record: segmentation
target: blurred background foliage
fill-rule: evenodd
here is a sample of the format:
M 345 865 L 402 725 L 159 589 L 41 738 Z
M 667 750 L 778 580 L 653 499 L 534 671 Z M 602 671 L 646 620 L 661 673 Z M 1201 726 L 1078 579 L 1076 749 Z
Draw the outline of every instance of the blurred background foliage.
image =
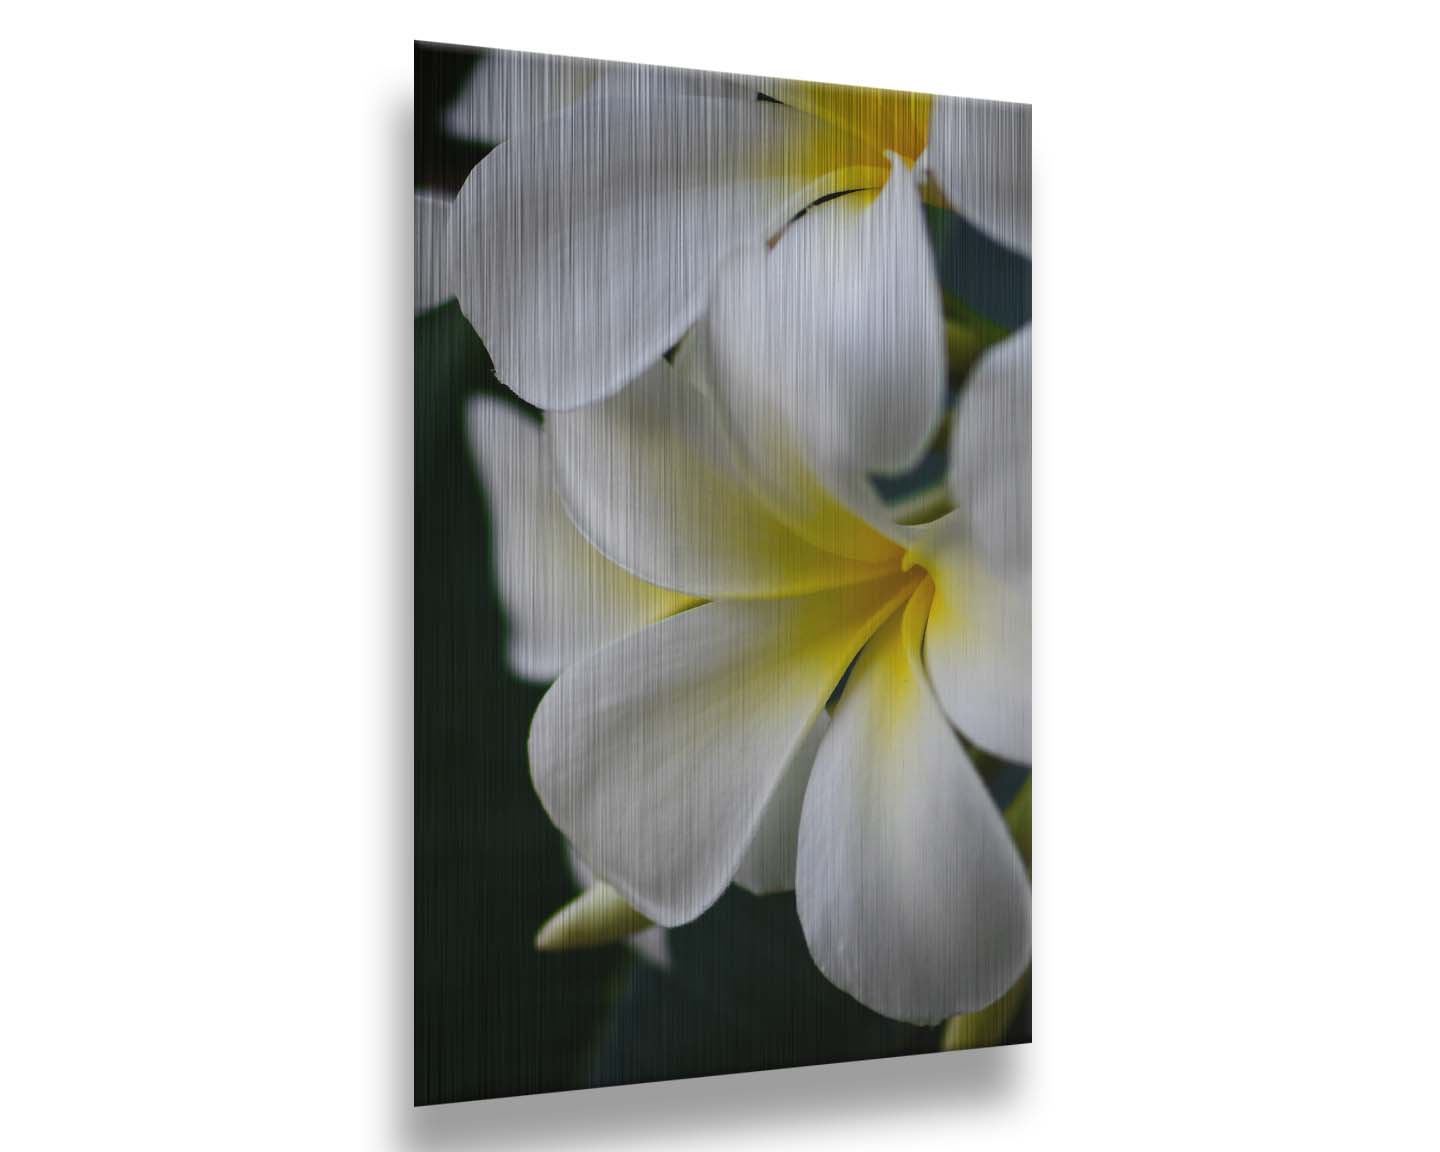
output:
M 547 819 L 531 787 L 525 748 L 529 723 L 544 689 L 514 680 L 504 667 L 504 627 L 491 564 L 489 515 L 463 433 L 465 405 L 476 394 L 494 394 L 525 407 L 497 381 L 482 343 L 452 300 L 415 318 L 415 784 L 415 1102 L 422 1104 L 933 1051 L 941 1047 L 942 1029 L 911 1027 L 872 1013 L 825 981 L 808 956 L 791 895 L 755 897 L 734 887 L 697 921 L 669 932 L 671 966 L 664 972 L 617 944 L 592 951 L 539 954 L 531 944 L 540 925 L 576 892 L 562 839 Z M 931 225 L 945 293 L 952 371 L 957 384 L 983 348 L 1029 318 L 1029 262 L 993 244 L 952 214 L 932 209 Z M 415 190 L 454 195 L 487 148 L 446 136 L 442 117 L 479 54 L 473 50 L 417 44 L 415 63 Z M 1014 1021 L 959 1031 L 980 1044 L 1029 1040 L 1028 989 L 1020 989 L 1007 1006 Z M 1028 848 L 1028 769 L 976 755 L 999 804 L 1024 792 Z

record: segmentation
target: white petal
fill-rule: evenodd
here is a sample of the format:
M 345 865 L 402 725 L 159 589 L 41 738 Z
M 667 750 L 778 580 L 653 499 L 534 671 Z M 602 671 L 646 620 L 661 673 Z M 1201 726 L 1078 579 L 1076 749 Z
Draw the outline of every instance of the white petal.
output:
M 650 371 L 611 398 L 579 409 L 547 414 L 545 430 L 557 479 L 574 524 L 610 559 L 648 582 L 703 597 L 799 594 L 897 571 L 902 550 L 889 543 L 879 562 L 861 563 L 826 552 L 792 532 L 758 499 L 736 467 L 736 452 L 710 398 L 661 360 Z
M 996 756 L 1022 762 L 1031 760 L 1031 601 L 1029 577 L 991 571 L 977 560 L 975 549 L 968 547 L 962 513 L 956 511 L 935 524 L 917 551 L 936 582 L 936 595 L 924 641 L 924 661 L 933 688 L 953 724 L 973 743 Z
M 756 496 L 789 530 L 826 551 L 864 563 L 889 563 L 897 546 L 908 549 L 911 533 L 898 525 L 863 473 L 847 466 L 824 467 L 807 457 L 803 447 L 778 418 L 772 396 L 729 375 L 730 369 L 713 354 L 708 319 L 694 327 L 681 342 L 675 360 L 676 371 L 685 382 L 710 397 L 729 434 L 737 467 Z
M 794 890 L 799 828 L 804 796 L 819 745 L 829 725 L 829 714 L 823 710 L 787 766 L 762 816 L 760 824 L 735 877 L 735 883 L 758 895 Z
M 602 557 L 571 524 L 549 472 L 539 424 L 515 408 L 492 397 L 473 399 L 467 415 L 472 452 L 487 494 L 493 530 L 493 553 L 499 591 L 509 627 L 509 659 L 514 672 L 526 680 L 550 681 L 566 666 L 614 639 L 695 603 L 685 597 L 642 583 Z
M 445 197 L 417 193 L 414 206 L 415 246 L 414 295 L 416 312 L 430 308 L 452 297 L 450 262 L 449 225 L 453 202 Z
M 970 740 L 998 757 L 1030 763 L 1030 580 L 1002 580 L 980 566 L 965 545 L 958 513 L 951 513 L 929 540 L 926 564 L 936 581 L 935 604 L 924 639 L 924 666 L 950 720 Z
M 920 531 L 911 555 L 932 573 L 938 590 L 925 637 L 925 659 L 935 691 L 954 724 L 973 742 L 993 754 L 1025 762 L 1031 758 L 1031 431 L 1030 335 L 1028 327 L 990 350 L 973 372 L 952 416 L 949 481 L 956 511 Z
M 738 870 L 776 785 L 858 648 L 914 584 L 914 577 L 898 577 L 792 599 L 708 603 L 622 638 L 565 671 L 542 700 L 532 724 L 529 747 L 535 789 L 550 816 L 592 868 L 644 914 L 667 927 L 693 919 L 717 898 Z
M 925 163 L 934 174 L 952 207 L 995 240 L 1029 256 L 1031 239 L 1031 109 L 1026 105 L 942 97 L 934 98 Z
M 901 159 L 891 156 L 892 171 L 878 197 L 868 193 L 844 196 L 813 208 L 791 225 L 768 255 L 753 252 L 728 263 L 714 293 L 709 316 L 709 336 L 716 367 L 715 390 L 724 390 L 723 404 L 744 423 L 781 424 L 823 476 L 836 465 L 860 472 L 900 472 L 919 462 L 943 414 L 945 351 L 941 296 L 918 189 Z
M 662 69 L 653 66 L 487 49 L 474 65 L 459 96 L 446 112 L 446 129 L 457 138 L 496 144 L 541 122 L 579 100 L 627 95 Z M 754 100 L 759 85 L 755 78 L 703 72 L 682 72 L 666 69 L 668 85 L 682 85 L 686 95 L 727 95 Z
M 1030 953 L 1030 896 L 1024 866 L 1000 814 L 926 686 L 917 660 L 929 584 L 908 605 L 904 622 L 893 618 L 864 650 L 840 700 L 816 760 L 801 818 L 796 903 L 811 955 L 827 978 L 870 1008 L 891 1017 L 924 1025 L 980 1008 L 1002 996 L 1024 969 Z
M 965 511 L 973 544 L 985 564 L 996 571 L 1029 576 L 1031 549 L 1031 331 L 1028 326 L 988 350 L 971 373 L 952 416 L 948 479 L 951 496 L 957 508 Z
M 496 50 L 488 50 L 476 61 L 461 91 L 446 113 L 446 127 L 452 135 L 468 140 L 497 143 L 561 110 L 583 96 L 605 67 L 599 61 Z
M 456 252 L 456 289 L 462 308 L 486 344 L 500 379 L 525 399 L 543 408 L 571 408 L 612 394 L 655 362 L 700 314 L 714 269 L 725 255 L 744 243 L 760 245 L 808 200 L 793 147 L 808 118 L 779 105 L 756 101 L 686 96 L 684 78 L 656 71 L 637 87 L 647 98 L 583 100 L 500 145 L 477 165 L 460 192 L 451 233 Z

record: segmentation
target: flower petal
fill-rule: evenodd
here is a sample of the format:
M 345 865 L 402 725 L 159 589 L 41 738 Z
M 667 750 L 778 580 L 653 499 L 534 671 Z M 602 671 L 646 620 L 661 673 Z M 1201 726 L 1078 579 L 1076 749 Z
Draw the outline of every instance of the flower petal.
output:
M 472 400 L 467 416 L 472 452 L 490 504 L 495 570 L 509 628 L 508 655 L 513 671 L 523 679 L 541 682 L 553 679 L 564 667 L 618 637 L 689 606 L 695 601 L 641 582 L 603 558 L 570 523 L 548 469 L 539 424 L 512 406 L 488 396 Z
M 1027 326 L 987 351 L 970 376 L 953 414 L 949 450 L 948 485 L 956 507 L 965 511 L 974 545 L 987 564 L 995 570 L 1028 576 L 1031 562 L 1031 328 Z
M 415 248 L 414 291 L 416 313 L 444 302 L 452 296 L 449 237 L 449 225 L 453 202 L 447 198 L 433 195 L 416 194 L 414 204 Z
M 919 663 L 919 641 L 932 586 L 927 581 L 913 597 L 902 619 L 892 618 L 864 650 L 838 704 L 815 763 L 801 818 L 796 904 L 811 955 L 828 979 L 865 1005 L 892 1018 L 924 1024 L 981 1008 L 1002 996 L 1026 968 L 1030 944 L 1030 894 L 1023 864 L 1000 814 L 927 687 Z
M 1030 583 L 1028 576 L 1002 575 L 984 567 L 969 544 L 963 514 L 956 511 L 935 524 L 915 551 L 936 581 L 936 595 L 924 641 L 924 661 L 934 690 L 951 721 L 970 741 L 996 756 L 1027 763 L 1031 757 L 1031 624 Z
M 769 799 L 854 654 L 917 581 L 913 576 L 896 578 L 781 600 L 716 602 L 700 606 L 616 641 L 565 671 L 542 700 L 532 724 L 529 749 L 535 788 L 550 817 L 594 870 L 646 916 L 667 927 L 693 919 L 713 902 L 735 875 L 758 829 Z
M 697 324 L 679 345 L 674 367 L 684 381 L 710 397 L 729 434 L 738 469 L 758 499 L 795 534 L 829 552 L 865 563 L 889 563 L 897 547 L 909 547 L 909 531 L 898 527 L 864 475 L 851 468 L 837 467 L 825 470 L 825 476 L 774 415 L 773 397 L 725 375 L 727 369 L 712 353 L 708 321 Z
M 704 72 L 677 72 L 655 66 L 489 49 L 485 50 L 473 67 L 461 92 L 446 112 L 446 131 L 460 139 L 495 144 L 531 127 L 581 99 L 621 95 L 660 71 L 668 72 L 668 84 L 680 86 L 686 94 L 731 96 L 754 101 L 760 82 L 755 77 Z
M 717 398 L 763 445 L 767 428 L 781 427 L 823 476 L 837 466 L 857 472 L 899 472 L 917 464 L 942 417 L 945 387 L 945 340 L 940 291 L 917 185 L 899 157 L 891 156 L 891 174 L 879 196 L 859 192 L 812 208 L 786 230 L 770 253 L 748 252 L 728 262 L 713 293 L 708 322 Z
M 609 558 L 645 581 L 702 597 L 797 594 L 850 583 L 897 571 L 902 551 L 890 543 L 877 562 L 861 562 L 826 552 L 791 531 L 757 498 L 737 468 L 736 452 L 711 400 L 662 360 L 617 395 L 583 408 L 546 415 L 545 430 L 557 479 L 574 524 Z
M 956 510 L 921 531 L 911 553 L 935 578 L 937 591 L 925 638 L 925 661 L 935 691 L 954 724 L 974 743 L 997 755 L 1027 763 L 1031 757 L 1031 535 L 1030 335 L 1028 327 L 988 352 L 970 378 L 953 415 L 949 480 Z
M 925 163 L 936 178 L 950 205 L 993 239 L 1028 256 L 1030 252 L 1031 214 L 1031 176 L 1030 109 L 1028 105 L 942 97 L 934 98 Z
M 632 96 L 581 101 L 501 144 L 478 164 L 459 193 L 452 231 L 460 305 L 484 341 L 501 380 L 528 401 L 544 408 L 571 408 L 612 394 L 659 359 L 701 312 L 711 276 L 724 255 L 746 242 L 758 246 L 809 200 L 802 176 L 808 169 L 803 134 L 814 121 L 776 103 L 687 95 L 685 78 L 656 70 L 636 79 Z
M 446 113 L 446 129 L 460 139 L 482 142 L 500 142 L 554 114 L 580 98 L 607 67 L 599 61 L 489 49 L 475 62 L 462 89 Z
M 799 828 L 804 796 L 819 745 L 829 725 L 829 713 L 822 711 L 786 767 L 779 783 L 766 806 L 759 826 L 734 879 L 735 883 L 758 895 L 794 890 Z

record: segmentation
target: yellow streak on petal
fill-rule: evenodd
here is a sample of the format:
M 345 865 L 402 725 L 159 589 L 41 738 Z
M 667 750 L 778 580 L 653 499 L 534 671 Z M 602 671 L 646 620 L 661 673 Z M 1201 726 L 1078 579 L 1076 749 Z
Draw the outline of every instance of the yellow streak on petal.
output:
M 934 582 L 922 571 L 914 571 L 900 578 L 897 595 L 890 600 L 886 611 L 876 619 L 873 634 L 860 657 L 873 691 L 883 692 L 886 699 L 884 711 L 876 720 L 900 744 L 918 722 L 918 708 L 928 705 L 924 695 L 929 691 L 921 659 L 921 650 L 926 620 L 933 597 Z M 894 610 L 904 603 L 903 612 L 897 615 Z
M 904 550 L 847 506 L 816 473 L 787 428 L 783 412 L 775 402 L 773 390 L 747 386 L 756 382 L 748 375 L 724 368 L 704 326 L 694 330 L 681 344 L 675 365 L 685 380 L 714 400 L 717 394 L 710 383 L 718 372 L 727 371 L 746 387 L 728 386 L 729 403 L 718 403 L 737 460 L 754 497 L 795 536 L 841 558 L 841 576 L 834 584 L 854 582 L 898 570 Z M 859 197 L 844 197 L 840 204 Z
M 651 926 L 652 922 L 626 902 L 614 889 L 604 882 L 597 882 L 553 915 L 540 930 L 535 939 L 535 949 L 543 952 L 562 951 L 597 947 L 620 941 Z
M 922 658 L 922 647 L 925 630 L 935 594 L 935 582 L 927 575 L 917 588 L 907 605 L 902 622 L 902 639 L 904 654 L 909 664 L 909 670 L 920 685 L 927 684 Z
M 757 485 L 756 494 L 772 513 L 794 533 L 818 547 L 844 558 L 843 568 L 837 561 L 837 570 L 847 574 L 844 583 L 863 578 L 867 570 L 878 576 L 885 571 L 899 571 L 905 553 L 901 546 L 882 534 L 847 507 L 814 472 L 792 443 L 777 435 L 764 445 L 771 457 L 765 466 L 774 476 L 786 478 L 781 490 L 786 503 L 777 500 L 775 491 Z
M 809 635 L 814 621 L 795 629 L 794 642 L 789 645 L 788 658 L 796 669 L 817 669 L 837 683 L 854 656 L 913 598 L 914 591 L 923 581 L 919 574 L 897 574 L 837 591 L 848 594 L 836 599 L 830 625 Z
M 968 549 L 934 527 L 941 522 L 932 522 L 930 530 L 919 533 L 901 559 L 901 570 L 908 572 L 917 567 L 929 572 L 932 577 L 932 588 L 937 588 L 934 602 L 928 613 L 929 626 L 948 635 L 964 635 L 968 614 L 967 609 L 973 586 L 981 576 Z

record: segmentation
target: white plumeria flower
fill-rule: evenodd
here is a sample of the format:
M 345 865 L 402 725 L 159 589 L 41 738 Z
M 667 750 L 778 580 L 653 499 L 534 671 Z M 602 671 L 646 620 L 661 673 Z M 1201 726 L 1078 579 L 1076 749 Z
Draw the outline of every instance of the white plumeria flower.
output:
M 575 61 L 547 73 L 530 63 L 551 114 L 517 128 L 474 169 L 458 196 L 450 229 L 452 287 L 506 385 L 539 408 L 566 410 L 604 399 L 645 373 L 711 306 L 729 263 L 764 260 L 763 301 L 785 302 L 784 342 L 772 348 L 771 367 L 793 382 L 792 395 L 819 400 L 830 413 L 829 440 L 806 449 L 823 457 L 843 443 L 854 464 L 872 471 L 902 471 L 920 458 L 943 405 L 945 360 L 941 294 L 924 222 L 920 184 L 931 180 L 992 215 L 995 190 L 968 169 L 994 134 L 969 130 L 973 102 L 887 91 L 610 65 L 581 97 L 565 104 L 552 91 L 558 83 L 573 94 Z M 1028 170 L 1028 118 L 1024 144 L 1000 150 Z M 887 422 L 874 419 L 878 404 L 891 412 Z M 866 433 L 885 426 L 883 440 Z
M 1029 334 L 1022 334 L 986 355 L 953 414 L 951 482 L 955 511 L 919 529 L 894 526 L 865 487 L 822 479 L 786 441 L 788 399 L 761 405 L 698 333 L 683 343 L 675 368 L 662 361 L 621 394 L 583 409 L 546 415 L 544 464 L 523 464 L 515 415 L 482 401 L 471 428 L 496 515 L 501 591 L 511 620 L 513 657 L 573 655 L 537 709 L 529 744 L 534 783 L 547 812 L 591 868 L 651 922 L 672 927 L 697 917 L 734 881 L 760 894 L 792 889 L 814 961 L 830 980 L 872 1009 L 901 1020 L 928 1024 L 993 1003 L 1021 976 L 1029 957 L 1029 886 L 1020 856 L 954 728 L 1001 757 L 1029 760 Z M 590 575 L 568 578 L 551 547 L 573 551 L 580 534 L 609 560 L 585 560 Z M 562 501 L 573 525 L 567 537 L 544 515 Z M 826 704 L 845 681 L 832 715 Z

